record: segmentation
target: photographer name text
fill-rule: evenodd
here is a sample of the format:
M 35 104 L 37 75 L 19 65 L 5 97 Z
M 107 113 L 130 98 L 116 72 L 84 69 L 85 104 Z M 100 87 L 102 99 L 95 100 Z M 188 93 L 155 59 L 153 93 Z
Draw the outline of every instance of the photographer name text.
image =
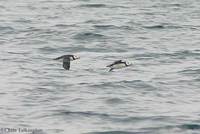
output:
M 13 132 L 24 133 L 37 132 L 41 132 L 42 130 L 43 129 L 38 129 L 24 128 L 0 128 L 0 132 L 2 132 L 13 133 L 11 132 L 15 133 Z

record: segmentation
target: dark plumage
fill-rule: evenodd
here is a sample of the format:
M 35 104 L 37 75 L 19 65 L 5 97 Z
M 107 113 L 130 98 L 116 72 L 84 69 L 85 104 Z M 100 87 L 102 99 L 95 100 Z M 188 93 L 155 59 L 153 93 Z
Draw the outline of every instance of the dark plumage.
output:
M 110 70 L 108 71 L 111 71 L 115 69 L 118 69 L 126 67 L 131 65 L 131 64 L 125 61 L 120 60 L 116 60 L 118 61 L 115 61 L 111 64 L 106 66 L 106 67 L 110 67 Z
M 70 61 L 72 61 L 80 58 L 80 57 L 73 55 L 65 55 L 58 57 L 53 60 L 56 60 L 63 59 L 63 68 L 67 70 L 71 69 L 70 68 Z
M 70 68 L 70 57 L 66 57 L 64 58 L 63 59 L 63 67 L 64 69 L 69 70 Z

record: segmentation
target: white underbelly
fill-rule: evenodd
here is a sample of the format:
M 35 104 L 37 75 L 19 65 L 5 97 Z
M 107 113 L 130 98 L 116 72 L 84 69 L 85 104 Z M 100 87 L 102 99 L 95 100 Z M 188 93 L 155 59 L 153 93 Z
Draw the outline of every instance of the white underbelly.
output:
M 120 63 L 122 64 L 117 64 L 112 66 L 111 68 L 118 69 L 126 67 L 124 63 Z

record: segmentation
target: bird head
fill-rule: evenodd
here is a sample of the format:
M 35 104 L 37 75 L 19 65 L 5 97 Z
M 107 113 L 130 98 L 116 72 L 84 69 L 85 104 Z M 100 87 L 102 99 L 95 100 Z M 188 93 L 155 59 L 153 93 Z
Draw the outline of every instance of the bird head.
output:
M 131 63 L 126 61 L 126 63 L 125 61 L 126 66 L 131 66 L 133 64 Z
M 73 55 L 73 60 L 81 59 L 80 58 L 80 57 L 76 55 Z

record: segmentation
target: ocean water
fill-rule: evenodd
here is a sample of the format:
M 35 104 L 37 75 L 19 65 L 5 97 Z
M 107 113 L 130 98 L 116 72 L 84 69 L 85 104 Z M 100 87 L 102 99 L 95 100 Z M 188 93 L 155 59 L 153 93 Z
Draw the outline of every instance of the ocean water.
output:
M 36 134 L 200 134 L 200 32 L 200 0 L 194 0 L 75 0 L 0 0 L 0 114 L 0 134 L 9 133 L 13 134 L 17 133 Z M 62 69 L 62 63 L 52 59 L 65 54 L 75 54 L 82 58 L 71 63 L 71 68 L 69 71 Z M 109 72 L 106 66 L 114 61 L 120 59 L 124 59 L 134 64 L 130 67 Z

